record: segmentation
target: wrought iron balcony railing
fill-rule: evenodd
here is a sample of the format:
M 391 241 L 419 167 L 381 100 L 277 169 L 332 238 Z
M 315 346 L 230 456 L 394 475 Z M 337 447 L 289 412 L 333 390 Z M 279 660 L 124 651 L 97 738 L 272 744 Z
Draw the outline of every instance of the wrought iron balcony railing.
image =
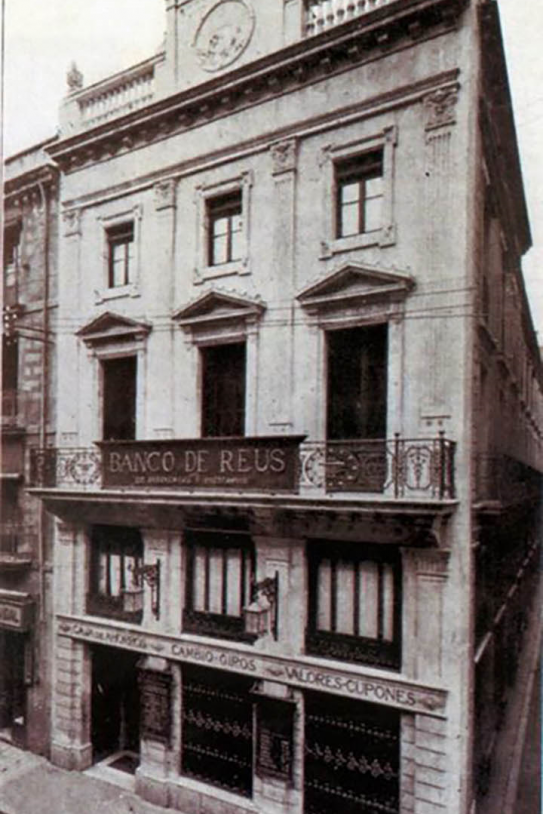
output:
M 397 0 L 307 0 L 305 30 L 307 36 L 314 35 L 347 21 L 368 13 L 381 7 L 390 5 Z
M 362 440 L 302 442 L 300 437 L 276 438 L 202 439 L 152 442 L 144 441 L 104 443 L 94 448 L 51 448 L 32 450 L 30 484 L 35 487 L 72 489 L 131 488 L 176 488 L 182 490 L 202 489 L 298 493 L 310 496 L 338 493 L 374 494 L 394 499 L 406 498 L 439 500 L 455 498 L 454 469 L 455 443 L 441 436 L 431 439 L 405 439 L 398 436 L 389 440 Z
M 455 497 L 454 472 L 455 443 L 442 436 L 432 439 L 404 439 L 397 434 L 393 440 L 362 440 L 332 441 L 303 444 L 300 451 L 301 459 L 301 469 L 300 486 L 321 489 L 328 493 L 345 492 L 384 494 L 394 498 L 415 497 L 437 499 L 450 499 Z

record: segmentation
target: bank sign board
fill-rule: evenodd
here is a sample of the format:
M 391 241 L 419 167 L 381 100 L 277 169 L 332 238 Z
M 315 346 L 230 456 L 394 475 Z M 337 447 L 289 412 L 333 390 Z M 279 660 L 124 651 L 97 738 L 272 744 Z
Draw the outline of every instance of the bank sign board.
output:
M 210 438 L 179 440 L 104 442 L 100 444 L 102 452 L 102 482 L 104 487 L 158 487 L 211 488 L 262 491 L 291 491 L 296 488 L 298 480 L 298 452 L 303 436 L 269 437 Z

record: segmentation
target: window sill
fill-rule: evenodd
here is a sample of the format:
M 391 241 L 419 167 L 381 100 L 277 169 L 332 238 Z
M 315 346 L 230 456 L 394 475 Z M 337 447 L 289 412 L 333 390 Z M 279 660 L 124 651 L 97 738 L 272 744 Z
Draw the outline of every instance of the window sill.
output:
M 131 284 L 98 290 L 95 290 L 95 303 L 99 304 L 103 302 L 126 297 L 140 297 L 140 292 L 139 287 L 134 283 Z
M 396 228 L 394 223 L 375 231 L 330 240 L 321 242 L 321 248 L 320 259 L 327 259 L 337 254 L 345 253 L 374 246 L 384 247 L 396 244 Z
M 366 638 L 319 631 L 307 631 L 305 651 L 307 655 L 362 664 L 372 667 L 388 669 L 397 671 L 401 669 L 401 652 L 399 643 L 379 641 Z
M 229 276 L 245 276 L 251 273 L 247 258 L 222 264 L 204 266 L 196 269 L 195 274 L 195 283 L 200 284 L 208 280 L 218 279 Z

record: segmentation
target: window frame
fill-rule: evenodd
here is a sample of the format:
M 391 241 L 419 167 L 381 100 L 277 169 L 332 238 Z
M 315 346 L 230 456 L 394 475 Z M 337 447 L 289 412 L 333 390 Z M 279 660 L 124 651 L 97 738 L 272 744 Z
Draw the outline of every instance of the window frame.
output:
M 207 280 L 236 275 L 243 276 L 251 273 L 249 254 L 251 219 L 251 192 L 253 184 L 253 173 L 249 169 L 232 178 L 209 183 L 203 183 L 195 187 L 196 221 L 196 233 L 197 246 L 195 262 L 194 283 L 200 284 Z M 213 263 L 210 250 L 211 244 L 211 223 L 209 215 L 215 201 L 220 201 L 235 196 L 241 197 L 241 227 L 239 240 L 240 244 L 240 257 L 219 263 Z
M 133 220 L 127 220 L 115 226 L 108 227 L 106 230 L 108 245 L 108 289 L 115 289 L 130 285 L 132 281 L 131 278 L 134 272 L 134 239 L 135 233 Z M 115 270 L 117 259 L 122 260 L 123 281 L 118 283 L 115 282 Z M 120 258 L 116 258 L 116 251 L 122 247 L 131 247 L 131 249 L 124 249 Z
M 256 577 L 256 554 L 253 541 L 247 533 L 238 531 L 224 532 L 187 531 L 185 535 L 184 556 L 185 561 L 184 578 L 184 606 L 182 614 L 182 631 L 188 633 L 251 643 L 257 638 L 245 632 L 243 608 L 250 603 L 252 586 Z M 197 549 L 204 550 L 206 557 L 206 566 L 204 590 L 207 605 L 209 606 L 210 577 L 209 568 L 209 553 L 213 550 L 223 550 L 221 605 L 222 609 L 220 613 L 207 609 L 203 610 L 195 608 L 195 566 Z M 241 554 L 240 585 L 240 615 L 227 613 L 227 602 L 228 586 L 226 553 L 230 549 L 239 550 Z M 246 568 L 248 568 L 250 576 L 246 585 Z
M 341 144 L 327 144 L 322 148 L 319 159 L 322 182 L 321 250 L 320 259 L 327 259 L 338 254 L 377 245 L 383 247 L 394 245 L 396 241 L 396 225 L 394 219 L 394 198 L 395 150 L 398 140 L 398 130 L 396 125 L 389 125 L 377 133 L 358 140 Z M 381 226 L 377 229 L 340 237 L 338 232 L 339 218 L 338 208 L 339 192 L 339 181 L 343 168 L 356 164 L 357 160 L 381 152 L 382 176 L 382 199 Z
M 110 215 L 99 216 L 97 220 L 102 248 L 102 268 L 100 285 L 94 291 L 96 304 L 125 297 L 140 297 L 141 259 L 141 225 L 143 213 L 143 207 L 138 203 L 131 207 Z M 132 224 L 133 231 L 130 279 L 125 281 L 122 285 L 111 285 L 111 248 L 110 236 L 127 225 Z
M 366 235 L 376 231 L 380 231 L 382 227 L 382 221 L 377 229 L 367 229 L 367 202 L 380 197 L 382 204 L 384 199 L 383 191 L 377 196 L 368 195 L 367 183 L 377 178 L 383 180 L 383 151 L 380 149 L 362 154 L 354 158 L 335 163 L 335 167 L 336 225 L 336 239 Z M 349 183 L 358 186 L 358 196 L 356 200 L 357 222 L 357 232 L 344 233 L 345 226 L 343 214 L 348 204 L 342 200 L 342 191 Z
M 400 671 L 402 664 L 402 570 L 401 553 L 396 549 L 378 545 L 319 540 L 310 542 L 307 551 L 308 586 L 306 642 L 305 651 L 309 655 L 351 662 L 378 668 Z M 318 628 L 318 578 L 320 565 L 325 559 L 336 563 L 347 562 L 358 570 L 362 561 L 392 566 L 393 572 L 393 600 L 392 611 L 393 635 L 391 640 L 383 638 L 384 602 L 382 568 L 378 568 L 379 609 L 377 614 L 379 633 L 374 637 L 343 633 L 335 630 L 322 630 Z M 355 598 L 353 602 L 353 613 L 358 589 L 355 585 Z M 331 606 L 331 615 L 335 609 Z M 332 595 L 331 604 L 335 603 Z
M 242 260 L 243 204 L 241 191 L 238 190 L 223 196 L 219 196 L 208 199 L 206 209 L 208 248 L 208 267 L 215 267 Z M 215 231 L 216 224 L 222 220 L 226 220 L 226 231 L 224 235 L 226 239 L 226 260 L 216 260 L 217 239 L 223 235 L 217 235 Z M 242 235 L 238 240 L 239 244 L 239 256 L 234 256 L 234 235 Z M 240 226 L 239 230 L 234 227 L 234 220 L 239 217 Z

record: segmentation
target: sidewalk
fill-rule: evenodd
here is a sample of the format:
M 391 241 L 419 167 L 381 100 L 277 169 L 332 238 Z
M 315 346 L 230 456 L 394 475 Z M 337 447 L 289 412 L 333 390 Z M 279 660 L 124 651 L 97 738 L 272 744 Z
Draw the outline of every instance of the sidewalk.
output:
M 54 767 L 45 759 L 18 749 L 7 743 L 0 741 L 0 814 L 167 814 L 174 811 L 149 804 L 134 794 L 100 779 L 77 772 L 70 772 Z

